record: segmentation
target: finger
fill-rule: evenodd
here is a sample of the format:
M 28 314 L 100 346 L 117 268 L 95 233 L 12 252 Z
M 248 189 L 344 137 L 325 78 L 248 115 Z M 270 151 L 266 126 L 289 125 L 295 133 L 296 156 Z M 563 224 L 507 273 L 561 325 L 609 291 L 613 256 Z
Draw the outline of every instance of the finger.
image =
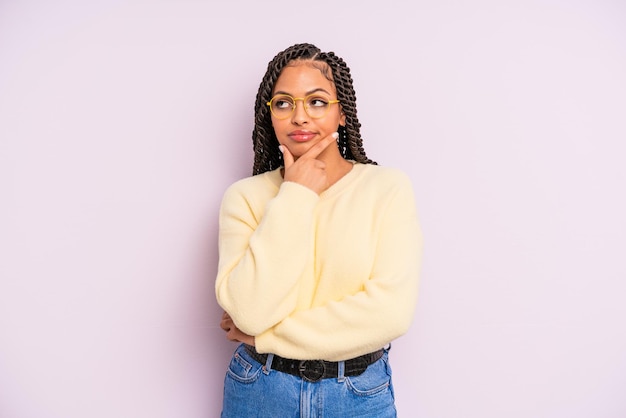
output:
M 233 341 L 233 334 L 232 330 L 228 330 L 226 334 L 226 338 L 231 341 Z
M 224 318 L 220 323 L 220 327 L 224 330 L 227 331 L 231 329 L 234 325 L 233 321 L 232 321 L 229 316 L 228 318 Z
M 233 328 L 229 330 L 226 334 L 227 339 L 231 341 L 239 341 L 241 342 L 244 337 L 244 335 L 238 328 L 234 327 Z
M 285 145 L 280 145 L 279 148 L 280 150 L 283 154 L 284 165 L 285 169 L 287 169 L 294 163 L 294 159 L 293 156 Z
M 225 320 L 224 320 L 220 322 L 220 327 L 225 331 L 229 331 L 231 328 L 230 324 Z
M 314 165 L 315 168 L 321 169 L 325 169 L 327 164 L 320 160 L 315 160 Z
M 305 153 L 301 156 L 307 158 L 316 158 L 331 144 L 335 142 L 338 136 L 338 132 L 334 132 L 323 139 L 312 147 Z

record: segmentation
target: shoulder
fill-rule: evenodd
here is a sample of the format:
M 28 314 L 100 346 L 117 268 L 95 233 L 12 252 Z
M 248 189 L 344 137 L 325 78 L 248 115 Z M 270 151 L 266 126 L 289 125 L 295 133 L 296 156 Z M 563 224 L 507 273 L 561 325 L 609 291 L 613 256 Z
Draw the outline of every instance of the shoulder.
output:
M 277 194 L 280 185 L 281 179 L 280 171 L 272 171 L 241 179 L 231 184 L 225 191 L 222 198 L 221 207 L 221 211 L 229 211 L 233 210 L 238 211 L 247 208 L 254 211 L 265 205 L 266 202 Z
M 414 189 L 411 179 L 407 173 L 399 169 L 375 165 L 367 165 L 364 170 L 364 179 L 361 193 L 367 195 L 370 200 L 372 205 L 377 207 L 396 221 L 401 222 L 405 222 L 410 219 L 417 219 L 417 213 Z
M 360 172 L 360 179 L 370 186 L 380 187 L 389 191 L 398 188 L 412 188 L 411 180 L 405 172 L 399 169 L 377 165 L 368 164 L 358 165 Z
M 224 193 L 225 198 L 230 196 L 243 195 L 243 196 L 250 195 L 262 194 L 268 191 L 277 190 L 280 185 L 280 173 L 278 170 L 274 170 L 241 179 L 236 181 L 229 186 Z

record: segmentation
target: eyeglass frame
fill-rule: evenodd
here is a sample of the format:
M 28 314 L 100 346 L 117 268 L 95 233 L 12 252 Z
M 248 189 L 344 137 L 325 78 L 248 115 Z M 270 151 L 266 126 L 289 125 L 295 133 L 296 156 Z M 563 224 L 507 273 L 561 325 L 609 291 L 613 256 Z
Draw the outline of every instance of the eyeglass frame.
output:
M 270 109 L 272 115 L 279 120 L 283 120 L 287 119 L 292 116 L 295 112 L 296 108 L 296 103 L 299 99 L 303 102 L 303 106 L 306 114 L 313 119 L 320 119 L 324 117 L 328 114 L 331 105 L 336 103 L 340 103 L 340 100 L 329 100 L 326 108 L 326 112 L 321 116 L 315 117 L 309 114 L 308 109 L 305 103 L 306 99 L 313 96 L 318 96 L 315 93 L 299 98 L 286 94 L 281 93 L 272 97 L 266 104 Z M 293 106 L 289 115 L 282 118 L 276 116 L 272 110 L 272 103 L 276 97 L 287 97 L 293 99 Z

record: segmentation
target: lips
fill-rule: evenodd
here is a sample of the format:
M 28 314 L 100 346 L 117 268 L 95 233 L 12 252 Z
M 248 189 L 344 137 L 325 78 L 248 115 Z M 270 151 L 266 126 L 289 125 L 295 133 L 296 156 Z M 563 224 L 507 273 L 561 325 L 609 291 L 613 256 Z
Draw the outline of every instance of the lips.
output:
M 301 130 L 297 130 L 297 131 L 290 132 L 288 135 L 291 140 L 298 142 L 306 142 L 312 140 L 316 135 L 315 133 L 308 131 Z

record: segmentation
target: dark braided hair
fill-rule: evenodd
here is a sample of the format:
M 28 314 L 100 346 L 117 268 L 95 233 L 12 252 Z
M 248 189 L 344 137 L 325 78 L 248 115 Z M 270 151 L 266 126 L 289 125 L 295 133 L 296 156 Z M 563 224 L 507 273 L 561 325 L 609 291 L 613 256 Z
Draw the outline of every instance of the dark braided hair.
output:
M 275 169 L 283 165 L 282 154 L 278 148 L 278 142 L 271 121 L 271 112 L 266 103 L 271 99 L 274 86 L 283 69 L 293 61 L 299 60 L 326 63 L 315 67 L 321 70 L 325 77 L 335 85 L 338 99 L 345 116 L 345 127 L 339 126 L 338 131 L 339 135 L 338 142 L 339 149 L 343 158 L 367 164 L 377 164 L 367 157 L 363 147 L 356 107 L 356 97 L 349 69 L 343 60 L 332 52 L 323 52 L 314 45 L 304 43 L 294 45 L 277 54 L 269 63 L 256 97 L 255 110 L 255 124 L 252 136 L 255 156 L 253 170 L 253 174 L 258 174 Z

